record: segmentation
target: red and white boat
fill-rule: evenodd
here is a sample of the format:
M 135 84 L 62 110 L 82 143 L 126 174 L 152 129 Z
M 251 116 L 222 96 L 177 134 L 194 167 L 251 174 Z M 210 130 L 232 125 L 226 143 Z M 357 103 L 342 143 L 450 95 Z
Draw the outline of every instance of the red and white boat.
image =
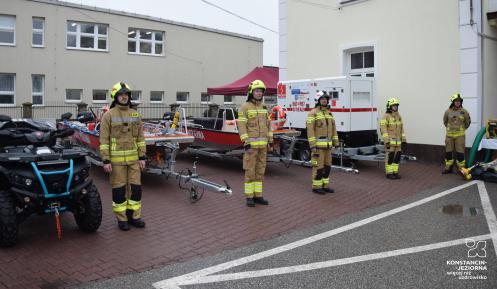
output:
M 194 164 L 193 169 L 184 173 L 176 172 L 174 166 L 177 153 L 185 149 L 194 142 L 194 137 L 186 133 L 186 129 L 184 115 L 184 111 L 179 110 L 171 120 L 161 121 L 157 123 L 147 122 L 143 122 L 144 135 L 147 148 L 147 163 L 145 171 L 149 173 L 170 176 L 180 181 L 180 187 L 189 191 L 189 197 L 191 202 L 196 202 L 201 198 L 205 189 L 229 195 L 231 195 L 232 191 L 229 185 L 220 185 L 204 179 L 200 178 L 196 171 L 196 165 Z M 58 123 L 58 127 L 68 127 L 72 128 L 76 131 L 72 137 L 72 142 L 81 146 L 87 150 L 89 154 L 89 158 L 92 163 L 99 166 L 103 165 L 99 155 L 99 131 L 100 121 L 105 109 L 99 109 L 97 116 L 92 112 L 88 112 L 78 115 L 78 121 L 70 121 L 70 114 L 66 114 L 62 116 L 62 121 Z
M 187 123 L 187 133 L 194 136 L 195 140 L 188 150 L 193 153 L 222 158 L 227 157 L 241 157 L 243 153 L 243 144 L 240 138 L 236 121 L 237 113 L 233 108 L 220 108 L 217 113 L 217 117 L 202 117 L 194 118 Z M 276 119 L 273 123 L 273 139 L 274 137 L 273 151 L 269 155 L 269 160 L 274 161 L 290 161 L 292 153 L 288 150 L 293 148 L 295 137 L 300 136 L 300 132 L 294 129 L 281 127 L 277 125 L 278 123 L 282 125 L 285 121 Z

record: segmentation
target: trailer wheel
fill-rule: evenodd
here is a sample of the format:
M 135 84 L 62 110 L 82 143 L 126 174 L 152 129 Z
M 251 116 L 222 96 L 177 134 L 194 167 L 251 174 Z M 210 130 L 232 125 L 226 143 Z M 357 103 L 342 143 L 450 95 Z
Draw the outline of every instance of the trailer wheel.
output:
M 307 162 L 311 160 L 311 151 L 309 146 L 308 143 L 303 143 L 298 152 L 299 158 L 300 161 L 304 161 Z

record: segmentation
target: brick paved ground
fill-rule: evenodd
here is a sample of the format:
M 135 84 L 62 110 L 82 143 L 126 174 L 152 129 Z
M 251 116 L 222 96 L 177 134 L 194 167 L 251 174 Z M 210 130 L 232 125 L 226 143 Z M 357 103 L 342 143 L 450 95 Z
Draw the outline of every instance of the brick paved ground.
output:
M 18 246 L 10 249 L 0 249 L 0 288 L 39 288 L 44 289 L 65 288 L 87 282 L 132 272 L 137 272 L 175 262 L 187 260 L 199 256 L 211 255 L 223 250 L 237 247 L 260 240 L 272 238 L 288 231 L 306 227 L 367 208 L 403 198 L 425 189 L 441 185 L 463 183 L 457 175 L 441 176 L 441 166 L 412 163 L 400 167 L 403 179 L 396 181 L 385 180 L 381 165 L 361 163 L 359 175 L 337 172 L 332 177 L 337 194 L 323 196 L 312 194 L 309 189 L 310 169 L 296 166 L 287 169 L 279 164 L 269 164 L 267 173 L 266 192 L 271 205 L 267 207 L 246 208 L 242 192 L 242 176 L 241 163 L 237 161 L 221 162 L 207 158 L 200 158 L 199 173 L 207 178 L 219 182 L 226 178 L 236 191 L 231 198 L 208 192 L 198 204 L 189 204 L 186 193 L 181 192 L 176 183 L 157 176 L 144 176 L 144 215 L 148 228 L 122 232 L 118 230 L 111 212 L 111 194 L 105 173 L 99 168 L 92 168 L 92 174 L 102 196 L 104 208 L 104 217 L 102 225 L 96 235 L 79 232 L 71 214 L 63 215 L 63 240 L 56 241 L 54 221 L 51 217 L 32 217 L 22 224 Z M 181 156 L 177 167 L 187 167 L 193 160 L 187 156 Z

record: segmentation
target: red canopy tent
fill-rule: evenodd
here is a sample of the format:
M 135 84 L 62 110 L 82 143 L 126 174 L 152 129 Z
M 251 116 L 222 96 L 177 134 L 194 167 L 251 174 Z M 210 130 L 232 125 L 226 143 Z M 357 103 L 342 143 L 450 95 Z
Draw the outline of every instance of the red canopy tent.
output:
M 208 88 L 208 95 L 246 95 L 247 93 L 248 86 L 252 81 L 257 79 L 261 80 L 265 83 L 266 87 L 265 95 L 275 95 L 277 92 L 277 85 L 279 78 L 279 71 L 278 67 L 272 67 L 265 66 L 261 67 L 256 67 L 249 73 L 243 77 L 229 84 L 220 87 Z

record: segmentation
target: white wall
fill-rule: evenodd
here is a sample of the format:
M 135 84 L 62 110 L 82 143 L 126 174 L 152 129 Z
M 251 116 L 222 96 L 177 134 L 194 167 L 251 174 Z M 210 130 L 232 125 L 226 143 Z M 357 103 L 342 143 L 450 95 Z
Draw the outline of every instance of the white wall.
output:
M 414 143 L 444 145 L 445 132 L 442 121 L 443 112 L 448 108 L 450 95 L 461 90 L 459 71 L 461 67 L 459 25 L 459 1 L 447 0 L 428 1 L 410 0 L 370 0 L 336 9 L 335 1 L 315 0 L 313 5 L 294 0 L 281 1 L 280 2 L 280 20 L 282 15 L 282 9 L 286 10 L 287 21 L 280 21 L 280 32 L 282 26 L 287 25 L 287 54 L 283 55 L 286 61 L 279 61 L 282 68 L 280 75 L 288 80 L 342 75 L 343 71 L 343 48 L 363 43 L 373 44 L 375 48 L 375 65 L 377 84 L 377 102 L 382 116 L 386 99 L 397 96 L 401 101 L 400 111 L 404 119 L 408 142 Z M 280 51 L 286 46 L 280 44 Z
M 483 110 L 483 119 L 485 122 L 489 119 L 497 119 L 497 83 L 496 79 L 497 73 L 497 41 L 483 37 L 483 51 L 484 55 L 483 70 L 484 97 Z M 489 26 L 485 15 L 483 21 L 483 33 L 492 37 L 497 38 L 497 27 L 493 27 Z M 495 11 L 497 11 L 497 1 L 490 0 L 484 2 L 484 4 L 493 2 Z M 487 7 L 484 7 L 483 11 L 489 11 Z

